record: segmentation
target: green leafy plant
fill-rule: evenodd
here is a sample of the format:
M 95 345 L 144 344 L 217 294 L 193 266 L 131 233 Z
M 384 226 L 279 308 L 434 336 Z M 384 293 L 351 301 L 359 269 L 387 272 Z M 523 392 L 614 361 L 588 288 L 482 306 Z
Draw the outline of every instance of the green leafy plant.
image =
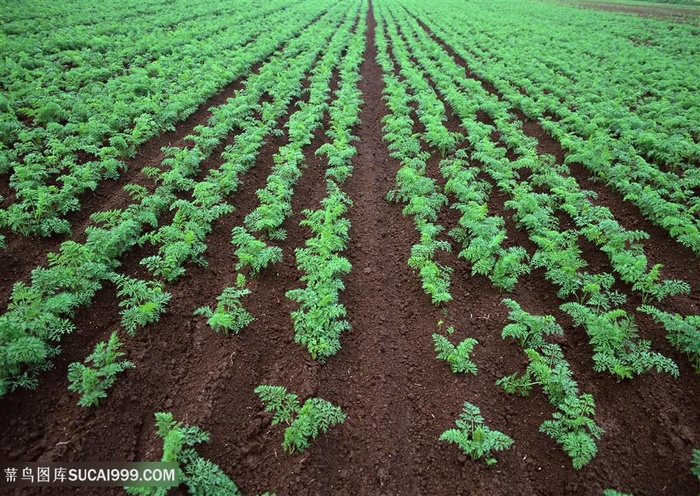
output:
M 436 358 L 447 361 L 450 365 L 451 369 L 453 373 L 470 373 L 476 375 L 477 371 L 477 366 L 474 362 L 470 360 L 470 354 L 478 341 L 472 338 L 468 338 L 462 341 L 459 345 L 455 346 L 445 337 L 439 334 L 432 334 L 435 346 L 435 350 L 437 354 Z
M 232 206 L 224 202 L 220 195 L 206 188 L 200 188 L 193 201 L 177 200 L 170 205 L 170 209 L 175 211 L 172 222 L 141 236 L 140 241 L 141 245 L 148 242 L 155 246 L 159 246 L 158 254 L 143 258 L 141 264 L 145 266 L 156 276 L 162 277 L 169 282 L 173 282 L 186 273 L 184 263 L 193 262 L 206 268 L 207 262 L 203 255 L 207 248 L 205 239 L 211 230 L 213 221 L 234 210 Z M 191 180 L 187 185 L 186 189 L 195 188 Z
M 610 290 L 615 281 L 614 277 L 609 273 L 597 274 L 590 274 L 586 273 L 581 276 L 580 283 L 579 303 L 584 303 L 588 306 L 594 308 L 596 312 L 608 311 L 625 303 L 627 299 L 625 295 L 617 291 Z
M 651 350 L 651 342 L 646 340 L 638 339 L 638 331 L 635 323 L 625 310 L 619 308 L 605 312 L 597 312 L 593 309 L 575 302 L 568 302 L 559 307 L 571 316 L 575 325 L 584 327 L 594 348 L 594 370 L 600 372 L 605 370 L 623 379 L 654 369 L 658 372 L 667 372 L 676 378 L 679 374 L 678 366 L 671 359 Z
M 247 232 L 245 228 L 241 226 L 237 226 L 232 231 L 232 242 L 237 248 L 235 253 L 239 260 L 235 268 L 239 270 L 247 265 L 250 267 L 250 275 L 254 276 L 262 269 L 267 267 L 271 264 L 277 263 L 282 260 L 282 252 L 281 248 L 274 246 L 269 246 L 264 242 L 255 238 L 254 236 Z
M 451 267 L 442 265 L 434 260 L 436 250 L 451 252 L 450 242 L 437 240 L 437 235 L 444 227 L 429 222 L 417 221 L 417 228 L 420 233 L 420 241 L 411 247 L 411 255 L 408 260 L 408 265 L 414 269 L 418 269 L 424 291 L 431 296 L 431 300 L 434 305 L 439 305 L 451 301 L 452 297 L 449 291 L 450 285 L 450 276 L 453 270 Z
M 588 463 L 597 454 L 597 448 L 595 440 L 600 438 L 603 433 L 603 429 L 596 425 L 592 418 L 595 413 L 595 404 L 592 396 L 588 394 L 583 394 L 579 397 L 569 395 L 558 407 L 558 411 L 553 412 L 553 420 L 545 420 L 540 427 L 540 431 L 548 435 L 557 441 L 571 458 L 573 467 L 578 470 Z
M 160 319 L 160 315 L 165 312 L 165 307 L 170 300 L 171 294 L 163 290 L 163 284 L 157 281 L 145 281 L 123 275 L 115 274 L 112 279 L 118 287 L 117 296 L 123 298 L 118 305 L 124 309 L 121 311 L 123 328 L 133 336 L 138 327 L 143 327 L 150 323 L 156 322 Z
M 684 316 L 663 311 L 649 305 L 642 305 L 637 309 L 652 316 L 656 322 L 662 324 L 666 331 L 666 336 L 669 342 L 678 350 L 686 354 L 695 368 L 695 372 L 700 374 L 700 316 L 696 315 Z
M 350 329 L 350 323 L 345 319 L 346 309 L 339 299 L 339 292 L 345 289 L 343 276 L 351 271 L 352 266 L 348 259 L 338 254 L 346 248 L 350 224 L 349 220 L 343 216 L 351 202 L 333 181 L 327 180 L 328 195 L 321 202 L 323 208 L 314 211 L 308 210 L 303 211 L 306 217 L 299 225 L 308 226 L 315 235 L 307 240 L 304 247 L 295 250 L 298 268 L 304 273 L 299 279 L 307 283 L 305 287 L 287 291 L 286 296 L 300 304 L 298 309 L 292 312 L 296 342 L 305 345 L 314 360 L 324 361 L 336 353 L 341 347 L 339 338 L 342 332 Z
M 223 332 L 227 334 L 232 332 L 236 334 L 241 330 L 253 322 L 254 318 L 243 306 L 240 300 L 243 297 L 250 294 L 250 290 L 245 288 L 246 280 L 242 274 L 238 274 L 236 287 L 228 287 L 224 289 L 221 295 L 217 297 L 218 304 L 214 310 L 207 306 L 201 307 L 194 311 L 194 315 L 202 315 L 208 319 L 207 323 L 215 332 Z
M 179 421 L 175 421 L 171 413 L 157 412 L 155 416 L 158 436 L 163 439 L 163 449 L 162 462 L 176 462 L 179 466 L 178 471 L 179 481 L 187 486 L 190 494 L 205 496 L 242 496 L 233 481 L 214 463 L 201 457 L 193 447 L 197 444 L 208 442 L 210 438 L 209 434 L 196 426 L 188 426 Z M 125 487 L 127 493 L 140 496 L 165 496 L 169 488 L 139 487 Z
M 255 392 L 266 405 L 265 411 L 274 413 L 272 425 L 284 422 L 289 425 L 286 429 L 284 435 L 283 448 L 291 453 L 295 451 L 304 451 L 309 445 L 309 438 L 315 439 L 320 433 L 324 433 L 337 424 L 341 424 L 347 419 L 340 407 L 334 405 L 327 401 L 319 398 L 308 398 L 301 407 L 297 395 L 286 392 L 288 390 L 281 386 L 261 385 L 256 388 Z
M 576 294 L 582 284 L 580 270 L 588 264 L 581 256 L 581 249 L 578 244 L 578 232 L 569 230 L 563 232 L 538 228 L 535 235 L 530 238 L 538 245 L 538 249 L 531 259 L 532 266 L 546 268 L 545 277 L 560 288 L 556 294 L 561 298 Z
M 503 298 L 503 303 L 511 309 L 508 317 L 512 322 L 508 324 L 503 328 L 502 335 L 503 338 L 509 337 L 518 340 L 521 347 L 537 349 L 545 344 L 545 336 L 556 335 L 563 335 L 563 330 L 552 315 L 543 316 L 533 315 L 523 310 L 517 302 L 511 299 Z
M 690 292 L 690 287 L 687 282 L 680 280 L 664 280 L 659 282 L 662 265 L 656 264 L 641 278 L 634 283 L 632 289 L 642 293 L 642 300 L 643 304 L 647 304 L 652 299 L 660 301 L 668 296 L 672 296 L 680 294 L 686 294 Z
M 126 354 L 118 350 L 121 345 L 117 333 L 113 332 L 107 342 L 102 342 L 97 344 L 92 354 L 86 358 L 85 363 L 92 363 L 92 367 L 76 362 L 70 364 L 68 370 L 69 390 L 82 394 L 78 404 L 83 407 L 92 406 L 97 406 L 100 400 L 107 397 L 107 391 L 115 382 L 118 374 L 129 368 L 136 367 L 132 362 L 125 360 L 118 360 Z
M 462 412 L 456 422 L 457 428 L 449 429 L 442 433 L 439 440 L 455 444 L 467 455 L 475 459 L 486 457 L 486 465 L 494 465 L 497 461 L 490 453 L 494 451 L 501 451 L 509 448 L 514 443 L 511 438 L 499 431 L 492 430 L 484 424 L 484 419 L 481 415 L 478 407 L 468 402 L 464 402 Z
M 698 449 L 694 449 L 692 455 L 692 462 L 691 473 L 697 477 L 700 481 L 700 450 Z
M 507 393 L 517 393 L 523 396 L 527 396 L 534 385 L 541 386 L 552 404 L 557 405 L 570 396 L 576 396 L 578 390 L 576 382 L 572 378 L 572 371 L 558 345 L 554 344 L 544 344 L 539 350 L 531 349 L 524 350 L 530 362 L 524 374 L 518 378 L 518 373 L 499 379 L 496 384 L 502 386 Z
M 529 257 L 526 251 L 523 247 L 518 246 L 498 250 L 498 258 L 489 277 L 495 286 L 502 290 L 511 291 L 517 283 L 519 276 L 530 273 Z

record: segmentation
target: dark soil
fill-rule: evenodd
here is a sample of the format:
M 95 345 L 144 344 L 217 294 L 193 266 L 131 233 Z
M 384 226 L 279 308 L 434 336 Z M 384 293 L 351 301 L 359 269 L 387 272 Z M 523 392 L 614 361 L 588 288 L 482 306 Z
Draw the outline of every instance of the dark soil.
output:
M 643 17 L 659 19 L 676 23 L 696 25 L 700 24 L 700 8 L 692 6 L 649 4 L 629 4 L 600 1 L 588 1 L 574 0 L 569 3 L 588 9 L 622 13 Z
M 418 236 L 411 219 L 401 214 L 402 205 L 387 202 L 385 195 L 394 185 L 399 163 L 389 156 L 380 121 L 386 113 L 381 70 L 375 60 L 374 19 L 371 15 L 360 87 L 364 98 L 353 174 L 343 186 L 355 204 L 347 214 L 352 224 L 347 255 L 353 266 L 342 295 L 352 329 L 341 337 L 342 350 L 323 365 L 312 361 L 304 348 L 294 342 L 290 313 L 297 307 L 284 293 L 301 285 L 293 252 L 309 237 L 309 229 L 299 227 L 303 209 L 316 208 L 325 193 L 324 162 L 312 153 L 327 139 L 320 130 L 305 152 L 308 166 L 295 191 L 292 216 L 284 225 L 289 234 L 282 246 L 285 260 L 253 279 L 253 293 L 243 301 L 256 320 L 238 335 L 215 334 L 193 310 L 213 303 L 224 287 L 233 283 L 235 259 L 229 233 L 257 205 L 256 190 L 264 186 L 276 150 L 287 141 L 285 136 L 271 137 L 231 202 L 237 210 L 217 221 L 207 241 L 209 267 L 187 266 L 187 275 L 166 289 L 174 295 L 163 319 L 125 340 L 125 351 L 137 368 L 125 371 L 98 408 L 78 408 L 77 396 L 67 391 L 67 364 L 83 359 L 120 324 L 114 286 L 105 285 L 90 308 L 76 313 L 77 331 L 65 337 L 53 370 L 43 373 L 38 391 L 17 391 L 0 400 L 0 461 L 156 461 L 162 456 L 162 440 L 156 436 L 154 412 L 171 411 L 175 418 L 210 431 L 212 440 L 197 451 L 220 466 L 247 496 L 271 491 L 280 495 L 599 495 L 607 487 L 640 495 L 698 495 L 700 484 L 690 472 L 691 449 L 700 447 L 700 381 L 685 357 L 671 348 L 657 324 L 640 318 L 642 336 L 653 341 L 654 349 L 674 358 L 682 371 L 679 379 L 651 372 L 627 382 L 593 371 L 589 338 L 560 312 L 556 290 L 538 270 L 523 278 L 511 294 L 500 294 L 484 277 L 471 277 L 471 266 L 451 253 L 441 261 L 454 267 L 451 292 L 454 298 L 443 310 L 433 306 L 406 260 Z M 508 312 L 500 299 L 511 296 L 531 313 L 555 315 L 566 331 L 560 343 L 582 392 L 593 394 L 597 407 L 596 420 L 605 430 L 596 459 L 578 472 L 559 446 L 537 428 L 554 410 L 537 387 L 528 398 L 505 394 L 494 382 L 500 377 L 525 370 L 527 359 L 517 343 L 500 337 Z M 283 426 L 273 426 L 253 390 L 260 384 L 283 385 L 303 398 L 318 396 L 341 406 L 349 419 L 320 437 L 303 453 L 291 455 L 282 450 Z M 644 244 L 651 262 L 665 264 L 665 276 L 684 278 L 695 289 L 691 295 L 670 300 L 669 309 L 685 313 L 700 313 L 697 289 L 700 285 L 697 260 L 612 192 L 588 179 L 584 169 L 571 170 L 582 187 L 599 192 L 598 203 L 608 206 L 625 228 L 646 230 L 652 238 Z M 491 467 L 466 457 L 454 446 L 437 441 L 441 433 L 453 425 L 465 400 L 478 405 L 489 426 L 514 438 L 514 447 L 497 455 L 498 464 Z M 480 341 L 472 356 L 480 369 L 476 376 L 453 375 L 446 363 L 436 361 L 431 334 L 454 325 L 453 343 L 470 336 Z M 13 281 L 27 277 L 30 268 L 43 263 L 51 241 L 32 249 L 20 244 L 4 254 L 0 293 L 5 303 Z M 177 142 L 207 117 L 205 109 L 167 136 L 143 146 L 133 164 L 150 164 L 161 159 L 160 145 Z M 525 232 L 518 229 L 503 206 L 506 198 L 494 189 L 489 206 L 491 213 L 506 216 L 509 242 L 534 249 Z M 94 199 L 82 201 L 85 212 L 127 204 L 117 184 L 98 190 Z M 525 122 L 524 131 L 540 140 L 540 152 L 562 157 L 560 147 L 534 123 Z M 10 494 L 98 494 L 93 488 L 19 491 Z M 120 271 L 146 277 L 138 255 L 126 256 Z M 585 247 L 584 258 L 609 270 L 593 247 Z M 440 221 L 448 229 L 456 225 L 456 213 L 444 208 Z M 460 132 L 458 120 L 448 111 L 450 131 Z M 441 184 L 434 158 L 427 172 Z M 219 104 L 231 88 L 202 108 Z M 117 487 L 99 494 L 123 494 Z

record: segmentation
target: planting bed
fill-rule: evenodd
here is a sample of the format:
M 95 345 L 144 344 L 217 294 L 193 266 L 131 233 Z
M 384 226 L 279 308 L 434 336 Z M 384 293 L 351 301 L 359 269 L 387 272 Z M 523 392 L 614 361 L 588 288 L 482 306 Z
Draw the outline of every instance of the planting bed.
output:
M 696 495 L 700 490 L 692 453 L 700 447 L 700 118 L 700 37 L 691 25 L 542 2 L 449 1 L 439 6 L 415 0 L 276 1 L 263 8 L 252 2 L 113 4 L 101 7 L 78 1 L 55 7 L 36 0 L 36 10 L 1 13 L 10 51 L 2 47 L 0 179 L 0 306 L 0 462 L 161 461 L 164 440 L 156 434 L 155 412 L 171 412 L 175 419 L 209 432 L 211 441 L 195 446 L 198 454 L 216 464 L 245 495 L 431 495 L 600 494 L 611 489 L 634 495 Z M 309 449 L 289 454 L 282 447 L 284 426 L 274 425 L 254 389 L 262 384 L 281 385 L 305 399 L 319 396 L 342 408 L 348 419 L 312 440 Z M 83 361 L 116 330 L 126 357 L 136 366 L 119 374 L 97 406 L 78 407 L 79 394 L 69 391 L 68 366 Z M 539 427 L 564 408 L 552 391 L 561 386 L 573 402 L 590 393 L 596 406 L 588 418 L 603 431 L 578 469 L 573 453 Z M 512 438 L 513 446 L 479 459 L 438 438 L 454 425 L 466 401 L 479 408 L 487 426 Z M 558 349 L 574 387 L 532 379 L 528 396 L 507 393 L 497 380 L 527 370 L 529 357 L 549 346 Z M 171 296 L 162 310 L 128 333 L 118 275 L 146 282 Z M 232 333 L 216 332 L 196 309 L 214 307 L 225 288 L 246 289 L 237 301 L 255 320 Z M 540 343 L 501 336 L 513 317 L 506 298 L 532 316 L 552 316 L 564 331 Z M 473 337 L 476 374 L 452 373 L 447 362 L 436 359 L 434 333 L 457 343 Z M 257 267 L 243 263 L 231 231 L 239 227 L 282 257 Z M 76 104 L 104 91 L 126 117 L 113 120 L 108 108 L 95 107 L 93 121 Z M 95 488 L 0 488 L 2 494 L 96 494 Z M 660 314 L 686 320 L 683 334 L 669 330 L 658 318 Z M 502 240 L 476 257 L 466 250 L 501 236 Z M 132 32 L 119 28 L 133 15 L 128 8 L 143 10 Z M 522 249 L 520 269 L 504 265 L 507 255 Z M 60 17 L 64 24 L 54 37 L 40 41 Z M 113 50 L 102 67 L 90 57 Z M 122 488 L 101 488 L 100 494 L 126 494 Z M 41 66 L 48 75 L 29 89 Z M 479 237 L 487 221 L 499 228 Z M 596 21 L 601 31 L 581 29 Z M 310 263 L 303 258 L 320 245 Z M 620 316 L 600 323 L 613 310 Z

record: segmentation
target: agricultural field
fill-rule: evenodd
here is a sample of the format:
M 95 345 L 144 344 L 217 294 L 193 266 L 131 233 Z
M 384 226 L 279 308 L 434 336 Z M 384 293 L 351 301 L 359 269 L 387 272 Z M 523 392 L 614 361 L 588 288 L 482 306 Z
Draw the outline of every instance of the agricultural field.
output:
M 700 7 L 634 2 L 465 0 L 326 0 L 101 2 L 30 0 L 4 3 L 0 19 L 0 463 L 177 461 L 182 485 L 169 494 L 292 495 L 698 495 L 700 484 Z M 0 494 L 97 494 L 96 488 L 14 488 L 6 483 Z M 112 487 L 98 494 L 166 494 L 149 488 Z

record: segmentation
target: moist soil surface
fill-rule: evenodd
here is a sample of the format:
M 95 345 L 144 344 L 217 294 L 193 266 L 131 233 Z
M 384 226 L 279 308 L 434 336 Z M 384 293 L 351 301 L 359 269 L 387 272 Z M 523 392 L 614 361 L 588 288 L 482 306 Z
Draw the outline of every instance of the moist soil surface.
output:
M 257 204 L 256 190 L 264 186 L 276 150 L 285 143 L 285 135 L 270 138 L 232 201 L 237 211 L 219 219 L 207 239 L 209 267 L 187 266 L 187 275 L 165 289 L 173 294 L 162 320 L 125 339 L 124 351 L 137 368 L 125 371 L 98 408 L 78 408 L 76 395 L 67 391 L 67 369 L 70 362 L 81 361 L 120 324 L 115 287 L 106 283 L 90 308 L 79 310 L 74 319 L 78 330 L 64 338 L 53 369 L 41 375 L 38 391 L 19 390 L 0 400 L 0 461 L 157 461 L 162 456 L 162 440 L 155 435 L 154 412 L 171 411 L 176 419 L 209 431 L 212 441 L 197 448 L 199 453 L 220 466 L 247 496 L 271 491 L 279 495 L 594 495 L 610 487 L 639 495 L 698 495 L 700 484 L 690 472 L 691 449 L 699 447 L 700 381 L 685 357 L 670 346 L 658 325 L 640 315 L 640 334 L 680 366 L 680 379 L 652 372 L 624 382 L 594 370 L 588 337 L 560 312 L 556 291 L 539 269 L 522 278 L 512 293 L 502 295 L 484 277 L 472 276 L 470 264 L 452 254 L 441 261 L 453 267 L 451 292 L 454 299 L 442 309 L 432 306 L 416 274 L 406 263 L 418 235 L 410 218 L 402 215 L 402 206 L 385 200 L 400 164 L 390 156 L 382 136 L 382 117 L 389 111 L 382 99 L 382 72 L 375 60 L 374 17 L 370 14 L 360 88 L 364 98 L 353 174 L 342 187 L 355 203 L 347 214 L 352 226 L 346 256 L 353 265 L 342 296 L 352 330 L 341 335 L 342 350 L 322 365 L 314 361 L 294 339 L 290 312 L 297 308 L 284 292 L 301 286 L 293 252 L 311 235 L 300 223 L 303 209 L 316 208 L 325 193 L 323 160 L 312 154 L 327 138 L 319 131 L 306 152 L 308 166 L 294 192 L 293 215 L 284 225 L 290 235 L 282 245 L 284 260 L 252 281 L 252 294 L 243 301 L 256 320 L 238 335 L 227 336 L 213 332 L 201 317 L 192 317 L 195 308 L 212 304 L 223 288 L 233 284 L 235 258 L 229 234 Z M 593 462 L 577 472 L 557 443 L 537 429 L 554 412 L 540 388 L 525 397 L 507 394 L 493 382 L 506 375 L 524 371 L 528 361 L 517 342 L 500 338 L 509 311 L 500 301 L 506 295 L 533 314 L 554 314 L 566 332 L 559 341 L 582 392 L 592 393 L 597 405 L 596 421 L 605 431 Z M 260 384 L 283 385 L 303 399 L 316 395 L 342 407 L 348 420 L 316 439 L 304 453 L 288 454 L 282 448 L 283 426 L 274 426 L 253 390 Z M 679 277 L 700 289 L 698 260 L 604 186 L 588 180 L 584 169 L 572 169 L 581 186 L 599 193 L 597 202 L 610 208 L 623 226 L 649 232 L 645 247 L 651 263 L 664 263 L 664 277 Z M 466 457 L 454 446 L 437 440 L 442 432 L 452 427 L 466 400 L 478 406 L 488 425 L 509 435 L 515 442 L 511 449 L 498 453 L 494 467 Z M 471 336 L 479 341 L 472 355 L 478 366 L 478 375 L 453 375 L 446 363 L 436 360 L 431 334 L 454 325 L 453 343 Z M 50 239 L 31 248 L 21 239 L 11 240 L 2 260 L 15 268 L 1 279 L 4 303 L 14 280 L 28 280 L 31 268 L 45 263 L 45 253 L 59 245 Z M 130 167 L 160 162 L 162 145 L 178 143 L 209 115 L 206 109 L 223 102 L 240 85 L 232 84 L 170 134 L 143 145 Z M 89 211 L 126 205 L 120 182 L 102 187 L 83 207 Z M 510 243 L 523 246 L 532 254 L 534 246 L 503 209 L 505 198 L 494 193 L 489 209 L 506 217 Z M 120 488 L 19 489 L 8 494 L 124 494 Z M 540 140 L 541 151 L 561 158 L 561 147 L 532 122 L 524 121 L 524 131 Z M 136 251 L 123 258 L 120 272 L 147 279 L 149 273 L 138 263 L 147 251 Z M 700 314 L 698 292 L 669 302 L 670 310 Z M 583 255 L 593 269 L 611 271 L 596 247 L 584 245 Z M 444 207 L 440 220 L 448 232 L 458 221 L 456 212 Z M 436 159 L 430 160 L 427 173 L 439 181 Z M 448 114 L 450 131 L 460 131 L 454 115 Z
M 700 5 L 695 6 L 677 5 L 646 4 L 640 3 L 633 4 L 599 1 L 574 0 L 568 1 L 566 2 L 588 9 L 598 10 L 636 15 L 641 17 L 654 18 L 684 24 L 700 25 Z

